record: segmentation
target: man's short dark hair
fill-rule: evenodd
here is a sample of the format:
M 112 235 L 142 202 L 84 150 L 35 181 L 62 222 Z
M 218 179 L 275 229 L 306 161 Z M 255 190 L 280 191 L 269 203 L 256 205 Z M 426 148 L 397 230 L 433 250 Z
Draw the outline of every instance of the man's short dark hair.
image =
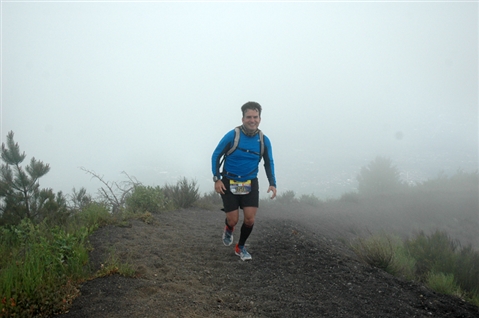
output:
M 259 114 L 260 118 L 261 117 L 261 113 L 262 109 L 261 105 L 259 103 L 250 101 L 250 102 L 245 103 L 241 108 L 243 114 L 243 118 L 244 116 L 246 111 L 249 110 L 257 110 Z

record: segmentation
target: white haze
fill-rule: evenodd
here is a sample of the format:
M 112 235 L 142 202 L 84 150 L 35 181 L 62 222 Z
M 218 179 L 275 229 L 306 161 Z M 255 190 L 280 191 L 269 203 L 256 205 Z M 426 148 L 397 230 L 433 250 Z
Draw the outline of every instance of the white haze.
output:
M 92 195 L 102 185 L 79 168 L 84 167 L 101 175 L 108 181 L 125 181 L 124 171 L 147 185 L 174 184 L 181 176 L 196 180 L 202 193 L 212 191 L 211 155 L 220 138 L 229 130 L 241 123 L 240 105 L 250 100 L 259 102 L 264 109 L 260 128 L 272 139 L 279 191 L 292 190 L 299 193 L 330 197 L 355 189 L 358 170 L 378 156 L 390 157 L 408 183 L 437 177 L 439 173 L 453 174 L 459 169 L 474 171 L 478 168 L 478 2 L 472 2 L 85 2 L 1 2 L 1 90 L 1 141 L 11 129 L 28 162 L 32 156 L 51 165 L 51 171 L 40 180 L 41 186 L 68 193 L 74 188 L 86 187 Z M 263 196 L 267 187 L 264 171 L 261 166 L 260 179 Z

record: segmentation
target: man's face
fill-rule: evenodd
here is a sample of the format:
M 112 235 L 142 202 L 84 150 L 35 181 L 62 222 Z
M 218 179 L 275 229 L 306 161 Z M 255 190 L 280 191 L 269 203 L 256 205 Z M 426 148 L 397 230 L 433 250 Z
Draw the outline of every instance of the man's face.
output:
M 255 131 L 258 127 L 260 123 L 261 119 L 259 115 L 259 111 L 258 110 L 254 110 L 248 109 L 244 114 L 242 120 L 242 122 L 245 128 L 250 131 Z

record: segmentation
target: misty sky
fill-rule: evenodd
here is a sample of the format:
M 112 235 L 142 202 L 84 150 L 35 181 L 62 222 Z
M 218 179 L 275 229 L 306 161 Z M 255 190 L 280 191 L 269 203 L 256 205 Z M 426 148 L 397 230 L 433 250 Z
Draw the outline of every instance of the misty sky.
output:
M 13 2 L 1 1 L 1 141 L 12 130 L 28 162 L 32 156 L 51 165 L 51 171 L 39 181 L 41 186 L 71 194 L 72 188 L 86 187 L 92 195 L 102 185 L 78 167 L 97 172 L 109 181 L 124 181 L 123 170 L 149 186 L 175 182 L 180 177 L 196 179 L 203 193 L 213 190 L 210 162 L 212 151 L 225 133 L 241 123 L 241 104 L 257 100 L 263 107 L 261 129 L 272 140 L 279 191 L 290 190 L 324 197 L 355 188 L 358 170 L 379 155 L 391 158 L 406 181 L 419 181 L 435 177 L 442 171 L 450 174 L 461 168 L 467 171 L 478 170 L 478 3 L 470 2 L 259 2 Z M 265 196 L 267 185 L 264 170 L 260 169 L 260 189 Z

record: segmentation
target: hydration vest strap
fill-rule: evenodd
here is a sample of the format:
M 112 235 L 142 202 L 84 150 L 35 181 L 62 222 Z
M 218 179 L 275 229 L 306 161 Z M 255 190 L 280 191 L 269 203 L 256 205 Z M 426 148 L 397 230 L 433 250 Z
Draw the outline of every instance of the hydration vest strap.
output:
M 264 136 L 262 131 L 260 129 L 258 133 L 260 140 L 260 153 L 259 153 L 252 151 L 243 149 L 238 147 L 240 136 L 241 135 L 240 126 L 234 128 L 235 133 L 235 137 L 234 138 L 232 147 L 224 154 L 219 163 L 219 167 L 221 167 L 227 156 L 228 156 L 233 153 L 236 149 L 239 149 L 243 151 L 253 153 L 259 155 L 259 159 L 258 161 L 260 162 L 263 156 L 264 152 Z M 231 176 L 238 177 L 240 176 L 233 175 Z
M 232 147 L 229 150 L 226 154 L 226 156 L 227 156 L 234 152 L 237 147 L 239 143 L 240 135 L 240 127 L 238 126 L 239 127 L 235 127 L 235 136 Z
M 257 154 L 259 154 L 258 153 L 251 151 L 238 148 L 239 141 L 241 133 L 240 132 L 240 127 L 238 126 L 239 127 L 235 127 L 235 135 L 232 147 L 228 150 L 225 155 L 227 156 L 234 152 L 237 148 L 247 152 L 251 152 Z M 260 154 L 259 152 L 260 157 L 260 161 L 263 156 L 264 152 L 264 137 L 263 133 L 260 129 L 258 133 L 259 134 L 260 142 Z

